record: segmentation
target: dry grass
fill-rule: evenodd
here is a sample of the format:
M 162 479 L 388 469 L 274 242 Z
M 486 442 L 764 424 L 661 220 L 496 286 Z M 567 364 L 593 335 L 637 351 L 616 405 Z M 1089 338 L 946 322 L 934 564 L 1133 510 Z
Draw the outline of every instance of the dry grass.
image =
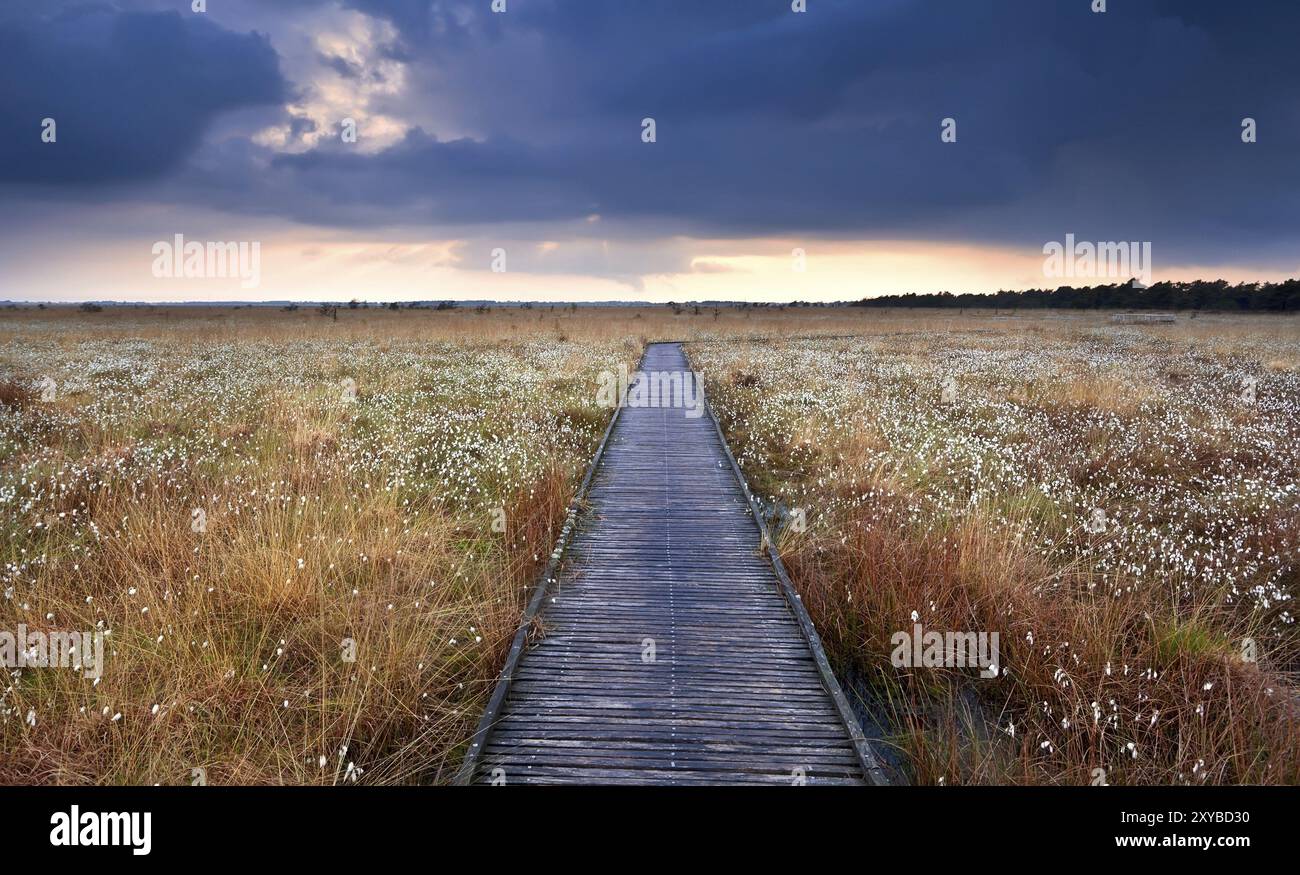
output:
M 29 378 L 18 377 L 18 378 L 11 377 L 0 382 L 0 406 L 16 411 L 21 410 L 35 403 L 40 397 L 35 381 Z
M 839 664 L 869 672 L 891 696 L 903 746 L 920 780 L 1079 782 L 1100 764 L 1118 781 L 1296 781 L 1296 744 L 1287 675 L 1298 663 L 1282 594 L 1294 586 L 1297 516 L 1293 495 L 1275 490 L 1280 478 L 1294 478 L 1295 379 L 1296 330 L 1290 320 L 1213 317 L 1116 333 L 1094 315 L 1046 314 L 1005 320 L 981 314 L 815 309 L 535 309 L 340 311 L 336 322 L 309 311 L 178 308 L 0 312 L 0 627 L 110 631 L 104 676 L 97 685 L 71 670 L 24 669 L 0 686 L 0 783 L 189 783 L 199 768 L 213 784 L 448 781 L 480 712 L 541 560 L 607 418 L 593 403 L 596 372 L 634 359 L 647 339 L 728 340 L 692 347 L 743 464 L 761 490 L 811 509 L 809 533 L 784 539 L 783 551 Z M 1001 629 L 1007 675 L 981 686 L 959 671 L 894 672 L 884 642 L 916 609 L 935 627 Z M 1170 536 L 1188 534 L 1243 576 L 1234 584 L 1196 579 L 1169 561 L 1136 572 L 1124 566 Z M 1260 361 L 1260 409 L 1235 409 L 1222 386 L 1203 387 L 1207 373 L 1236 376 Z M 1106 539 L 1084 537 L 1077 516 L 1109 488 L 1124 527 Z M 956 371 L 963 393 L 956 409 L 936 407 L 938 371 Z M 1262 642 L 1259 664 L 1242 664 L 1236 643 L 1250 635 Z M 1136 521 L 1164 496 L 1166 511 L 1138 537 Z M 58 386 L 56 401 L 42 402 L 33 382 L 48 374 Z M 1055 502 L 1028 487 L 1046 476 L 1061 487 Z M 345 377 L 356 381 L 357 402 L 340 399 Z M 493 509 L 505 509 L 507 532 L 492 531 Z M 192 531 L 194 507 L 205 509 L 207 531 Z M 1155 440 L 1181 422 L 1188 430 L 1177 440 Z M 794 340 L 850 333 L 862 340 Z M 348 638 L 356 644 L 356 662 L 341 658 Z M 1219 489 L 1229 475 L 1251 489 Z M 1197 513 L 1188 496 L 1215 500 Z
M 806 308 L 702 308 L 698 316 L 688 307 L 677 313 L 665 307 L 631 307 L 572 310 L 563 306 L 535 305 L 478 311 L 468 307 L 445 310 L 423 308 L 394 311 L 375 307 L 353 310 L 341 307 L 334 321 L 310 307 L 287 313 L 277 308 L 117 307 L 89 314 L 70 306 L 42 310 L 0 310 L 0 338 L 9 335 L 18 340 L 47 339 L 70 351 L 82 342 L 115 339 L 211 343 L 256 342 L 276 344 L 323 338 L 338 343 L 470 342 L 488 344 L 548 339 L 580 343 L 734 337 L 778 337 L 785 334 L 822 335 L 884 330 L 900 319 L 912 325 L 913 317 L 858 309 Z
M 635 359 L 638 344 L 595 340 L 581 345 L 491 331 L 492 341 L 445 331 L 441 340 L 397 332 L 400 314 L 368 314 L 369 328 L 275 313 L 226 314 L 211 336 L 212 317 L 106 314 L 61 313 L 8 322 L 0 369 L 12 374 L 0 424 L 0 525 L 4 530 L 0 630 L 104 631 L 107 647 L 102 678 L 96 683 L 69 669 L 31 668 L 8 674 L 0 694 L 0 783 L 190 783 L 201 772 L 210 783 L 303 783 L 445 781 L 454 773 L 544 557 L 606 419 L 591 391 L 597 371 Z M 34 374 L 50 375 L 59 386 L 56 399 L 45 404 L 28 389 Z M 343 400 L 343 379 L 356 382 L 356 402 Z M 493 530 L 494 509 L 504 510 L 505 532 Z
M 838 666 L 870 679 L 915 780 L 928 783 L 1300 783 L 1296 682 L 1300 651 L 1292 603 L 1300 555 L 1300 380 L 1270 364 L 1300 351 L 1295 320 L 1234 322 L 1222 317 L 1138 330 L 1046 317 L 1008 322 L 1002 331 L 912 328 L 857 340 L 807 341 L 784 345 L 700 344 L 690 348 L 743 467 L 774 507 L 801 507 L 808 517 L 807 532 L 784 531 L 781 552 Z M 891 636 L 918 622 L 927 630 L 1000 633 L 1000 674 L 995 680 L 958 668 L 899 668 L 891 663 Z M 941 404 L 940 382 L 953 373 L 959 390 L 954 404 Z M 1089 533 L 1085 525 L 1095 507 L 1108 515 L 1105 532 Z M 1239 397 L 1245 376 L 1259 379 L 1256 404 Z M 1246 639 L 1255 642 L 1257 661 L 1244 660 Z

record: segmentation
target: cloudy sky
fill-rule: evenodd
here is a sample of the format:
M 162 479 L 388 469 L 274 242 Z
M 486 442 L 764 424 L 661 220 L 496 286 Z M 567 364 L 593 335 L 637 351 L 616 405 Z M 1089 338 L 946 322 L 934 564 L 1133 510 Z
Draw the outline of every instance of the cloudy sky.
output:
M 1100 15 L 1089 0 L 808 0 L 802 14 L 787 0 L 506 0 L 503 14 L 485 0 L 211 0 L 197 13 L 189 0 L 1 0 L 0 13 L 0 300 L 441 299 L 841 300 L 891 292 L 1043 287 L 1044 245 L 1052 241 L 1151 241 L 1156 278 L 1275 279 L 1300 274 L 1300 5 L 1292 0 L 1110 0 Z M 259 243 L 260 283 L 244 289 L 238 279 L 156 277 L 154 243 L 185 240 Z M 1243 143 L 1244 118 L 1254 118 L 1257 142 Z M 955 120 L 956 142 L 941 139 L 944 118 Z M 645 118 L 655 121 L 655 143 L 643 141 Z M 355 120 L 356 142 L 345 142 L 344 119 Z

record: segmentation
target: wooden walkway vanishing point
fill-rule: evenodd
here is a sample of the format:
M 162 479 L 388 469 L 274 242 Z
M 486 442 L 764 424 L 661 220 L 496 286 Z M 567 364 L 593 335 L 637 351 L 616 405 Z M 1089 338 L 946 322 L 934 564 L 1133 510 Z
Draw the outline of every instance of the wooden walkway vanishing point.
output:
M 779 564 L 759 549 L 767 535 L 711 410 L 693 419 L 681 408 L 626 407 L 616 412 L 584 483 L 586 506 L 547 566 L 458 776 L 461 783 L 696 784 L 860 784 L 887 783 L 827 663 L 820 641 Z M 688 371 L 680 344 L 650 344 L 641 363 L 642 372 Z

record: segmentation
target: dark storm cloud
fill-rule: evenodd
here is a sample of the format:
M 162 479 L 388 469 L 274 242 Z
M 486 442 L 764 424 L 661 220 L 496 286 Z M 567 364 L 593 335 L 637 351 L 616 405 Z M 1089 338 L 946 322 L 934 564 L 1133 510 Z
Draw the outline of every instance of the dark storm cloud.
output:
M 1071 231 L 1086 239 L 1155 239 L 1163 257 L 1231 258 L 1293 242 L 1300 224 L 1300 114 L 1296 110 L 1300 55 L 1292 47 L 1300 6 L 1291 2 L 1226 3 L 1215 0 L 1113 0 L 1107 13 L 1092 14 L 1089 0 L 809 0 L 807 14 L 792 13 L 788 0 L 640 0 L 633 2 L 509 0 L 506 15 L 491 14 L 488 0 L 346 0 L 346 6 L 392 23 L 398 37 L 383 50 L 407 64 L 407 93 L 383 106 L 390 116 L 436 103 L 449 128 L 475 131 L 474 139 L 439 140 L 434 123 L 378 154 L 363 154 L 329 138 L 308 154 L 271 157 L 258 147 L 228 143 L 203 149 L 202 170 L 181 166 L 172 178 L 172 196 L 235 210 L 337 225 L 539 222 L 602 215 L 596 234 L 610 227 L 715 236 L 770 234 L 870 235 L 1041 244 Z M 158 130 L 158 145 L 117 147 L 152 168 L 180 159 L 217 105 L 183 51 L 144 57 L 151 76 L 180 81 L 189 96 L 178 132 Z M 226 104 L 260 100 L 282 86 L 266 74 L 265 43 L 210 28 L 206 48 L 247 58 L 220 90 Z M 95 103 L 117 110 L 143 74 L 109 64 Z M 73 37 L 70 27 L 51 26 L 27 43 L 19 69 L 11 56 L 0 63 L 23 71 Z M 145 114 L 157 130 L 179 125 L 153 99 Z M 7 173 L 27 176 L 36 145 L 25 145 Z M 283 6 L 283 16 L 305 15 L 328 4 L 299 0 Z M 75 93 L 75 76 L 44 85 L 50 97 Z M 1241 144 L 1241 119 L 1258 120 L 1259 143 Z M 958 143 L 940 143 L 940 120 L 957 119 Z M 658 143 L 640 142 L 640 121 L 656 118 Z
M 210 121 L 221 112 L 248 106 L 277 103 L 285 99 L 286 85 L 279 72 L 278 57 L 264 36 L 228 32 L 203 16 L 163 12 L 118 12 L 105 5 L 71 6 L 41 17 L 19 17 L 15 8 L 0 17 L 0 137 L 0 181 L 80 185 L 155 178 L 178 166 L 197 146 Z M 56 143 L 41 142 L 42 119 L 55 120 Z
M 360 65 L 340 56 L 323 54 L 318 57 L 322 63 L 334 70 L 342 76 L 349 79 L 360 79 L 365 72 Z

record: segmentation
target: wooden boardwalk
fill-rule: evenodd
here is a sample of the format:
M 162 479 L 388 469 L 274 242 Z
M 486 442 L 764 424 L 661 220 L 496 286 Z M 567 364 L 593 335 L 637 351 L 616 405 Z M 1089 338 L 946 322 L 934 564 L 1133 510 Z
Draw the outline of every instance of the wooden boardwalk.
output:
M 691 419 L 682 408 L 625 407 L 616 415 L 588 479 L 587 505 L 559 563 L 535 596 L 536 621 L 526 620 L 467 756 L 460 780 L 478 783 L 690 784 L 884 784 L 884 778 L 825 661 L 817 635 L 780 569 L 760 549 L 762 534 L 743 483 L 711 413 Z M 680 344 L 651 344 L 640 367 L 646 372 L 688 370 Z

